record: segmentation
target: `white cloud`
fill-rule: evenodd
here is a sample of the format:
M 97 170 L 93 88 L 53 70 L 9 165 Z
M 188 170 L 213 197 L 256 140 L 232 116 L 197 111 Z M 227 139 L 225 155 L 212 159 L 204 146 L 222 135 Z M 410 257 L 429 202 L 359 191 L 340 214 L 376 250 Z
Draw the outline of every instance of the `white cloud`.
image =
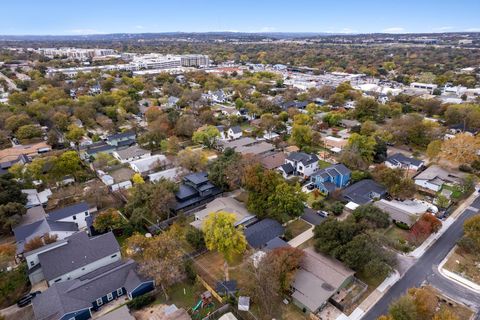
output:
M 402 27 L 390 27 L 382 30 L 384 31 L 382 32 L 389 33 L 400 33 L 405 31 L 406 30 Z
M 140 25 L 136 25 L 135 28 L 138 29 L 144 29 L 144 26 Z
M 74 29 L 68 30 L 68 34 L 69 33 L 80 35 L 98 34 L 104 33 L 94 29 L 90 29 L 86 28 L 87 29 L 78 28 L 80 29 Z
M 358 33 L 358 31 L 354 29 L 347 27 L 342 29 L 338 32 L 343 33 Z
M 480 32 L 480 28 L 469 28 L 464 31 L 471 32 Z

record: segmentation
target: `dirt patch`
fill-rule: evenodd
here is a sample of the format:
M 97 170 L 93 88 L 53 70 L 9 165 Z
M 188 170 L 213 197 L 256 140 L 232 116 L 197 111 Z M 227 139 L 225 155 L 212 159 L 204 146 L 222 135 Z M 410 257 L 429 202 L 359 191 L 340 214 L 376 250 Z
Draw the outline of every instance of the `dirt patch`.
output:
M 457 247 L 453 253 L 452 253 L 447 261 L 444 266 L 444 268 L 480 285 L 480 258 L 471 254 L 466 253 L 465 251 L 458 247 Z

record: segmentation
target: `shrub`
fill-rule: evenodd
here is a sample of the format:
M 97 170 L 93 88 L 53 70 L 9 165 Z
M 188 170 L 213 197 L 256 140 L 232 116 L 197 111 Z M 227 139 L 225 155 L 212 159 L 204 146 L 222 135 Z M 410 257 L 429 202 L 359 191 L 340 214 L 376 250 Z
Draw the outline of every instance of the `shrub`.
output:
M 133 299 L 127 303 L 127 305 L 130 309 L 137 310 L 138 310 L 150 304 L 154 301 L 155 301 L 155 297 L 152 295 L 144 294 L 146 295 L 139 296 Z
M 473 171 L 472 167 L 467 164 L 461 164 L 459 167 L 459 169 L 460 171 L 469 173 L 473 172 Z
M 395 225 L 401 229 L 406 230 L 410 230 L 410 227 L 406 224 L 402 222 L 397 222 L 399 221 L 395 222 Z
M 335 201 L 330 207 L 330 209 L 335 216 L 338 216 L 343 213 L 344 205 L 344 204 L 338 201 Z
M 189 228 L 185 236 L 187 241 L 191 246 L 197 250 L 199 250 L 205 248 L 205 246 L 204 235 L 202 231 L 193 227 Z
M 314 201 L 312 204 L 312 208 L 315 210 L 319 210 L 324 209 L 325 205 L 325 203 L 323 201 L 319 200 L 318 201 Z

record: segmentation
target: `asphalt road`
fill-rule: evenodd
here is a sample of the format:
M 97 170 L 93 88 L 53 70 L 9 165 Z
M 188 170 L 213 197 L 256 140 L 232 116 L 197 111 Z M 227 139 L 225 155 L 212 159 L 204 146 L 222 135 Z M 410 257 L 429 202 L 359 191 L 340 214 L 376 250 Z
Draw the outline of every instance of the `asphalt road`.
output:
M 392 286 L 384 296 L 363 316 L 362 320 L 375 320 L 380 316 L 387 313 L 390 304 L 401 296 L 406 293 L 407 289 L 420 286 L 423 283 L 427 283 L 441 290 L 445 295 L 458 301 L 462 302 L 476 310 L 480 310 L 480 295 L 477 294 L 447 279 L 438 273 L 438 266 L 441 262 L 455 245 L 457 240 L 463 235 L 463 224 L 466 219 L 476 214 L 474 211 L 467 209 L 462 213 L 450 227 L 425 253 L 404 275 L 396 284 Z

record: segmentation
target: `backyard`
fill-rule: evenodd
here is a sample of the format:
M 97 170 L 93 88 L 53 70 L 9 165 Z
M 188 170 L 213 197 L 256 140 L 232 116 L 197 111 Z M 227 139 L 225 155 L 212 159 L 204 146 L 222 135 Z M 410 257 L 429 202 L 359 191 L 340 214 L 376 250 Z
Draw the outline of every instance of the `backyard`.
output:
M 414 249 L 414 246 L 413 246 L 408 242 L 409 230 L 404 230 L 393 224 L 385 231 L 384 235 L 390 243 L 391 246 L 396 250 L 403 252 L 409 252 Z

